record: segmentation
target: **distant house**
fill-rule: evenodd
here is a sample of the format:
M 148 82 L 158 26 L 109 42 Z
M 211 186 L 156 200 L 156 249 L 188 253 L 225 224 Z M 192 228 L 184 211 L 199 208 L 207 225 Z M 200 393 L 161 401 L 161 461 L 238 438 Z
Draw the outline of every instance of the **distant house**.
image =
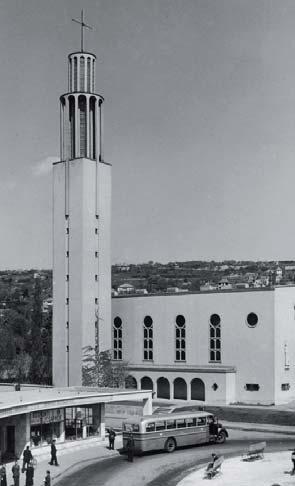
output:
M 206 291 L 210 291 L 215 290 L 217 289 L 216 285 L 209 282 L 204 283 L 206 284 L 200 286 L 200 290 L 201 292 Z
M 238 289 L 245 289 L 249 288 L 249 283 L 245 282 L 238 282 L 235 284 L 235 288 Z
M 137 294 L 144 295 L 148 294 L 148 293 L 147 289 L 141 288 L 137 289 L 135 289 L 135 293 Z
M 232 285 L 228 280 L 227 278 L 223 278 L 218 282 L 217 287 L 217 289 L 220 290 L 232 289 Z
M 124 264 L 119 264 L 121 265 L 116 265 L 115 267 L 118 271 L 123 272 L 129 272 L 130 270 L 130 265 Z
M 186 290 L 182 289 L 181 289 L 177 287 L 168 287 L 166 290 L 167 293 L 176 293 L 183 292 Z
M 117 291 L 119 295 L 130 294 L 135 293 L 135 287 L 133 285 L 126 283 L 122 284 L 117 288 Z

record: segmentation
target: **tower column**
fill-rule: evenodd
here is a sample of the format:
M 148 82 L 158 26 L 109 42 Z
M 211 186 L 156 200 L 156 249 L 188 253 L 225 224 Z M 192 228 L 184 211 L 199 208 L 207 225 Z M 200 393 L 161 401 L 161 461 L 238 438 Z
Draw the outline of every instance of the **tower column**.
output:
M 61 126 L 60 141 L 60 153 L 61 161 L 54 165 L 54 189 L 53 220 L 54 224 L 53 291 L 54 298 L 53 315 L 53 382 L 55 386 L 81 386 L 83 359 L 83 350 L 89 346 L 103 351 L 111 347 L 110 307 L 111 301 L 110 226 L 111 165 L 103 162 L 102 143 L 102 108 L 103 98 L 93 92 L 95 82 L 94 77 L 95 55 L 84 52 L 74 52 L 68 56 L 69 62 L 68 72 L 69 92 L 60 96 L 60 122 Z
M 90 104 L 89 95 L 86 95 L 86 157 L 88 158 L 92 158 L 91 155 L 90 136 Z

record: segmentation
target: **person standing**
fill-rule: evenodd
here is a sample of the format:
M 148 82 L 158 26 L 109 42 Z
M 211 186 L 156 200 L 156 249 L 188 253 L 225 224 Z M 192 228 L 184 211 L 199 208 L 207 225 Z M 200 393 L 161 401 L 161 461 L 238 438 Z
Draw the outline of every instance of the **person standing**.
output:
M 44 486 L 51 486 L 51 480 L 50 471 L 48 470 L 47 469 L 46 474 L 44 481 Z
M 127 458 L 129 462 L 133 462 L 134 454 L 134 440 L 133 435 L 134 434 L 130 433 L 127 442 Z
M 26 464 L 27 466 L 33 458 L 32 454 L 29 448 L 29 446 L 27 446 L 23 454 L 23 461 L 22 472 L 24 472 L 26 468 Z
M 33 463 L 31 460 L 27 466 L 26 473 L 26 479 L 25 486 L 33 486 L 34 482 L 33 477 L 34 479 L 34 470 Z
M 116 434 L 113 428 L 111 427 L 109 430 L 109 449 L 114 450 L 114 446 Z
M 19 486 L 20 474 L 20 467 L 16 458 L 13 466 L 12 467 L 12 473 L 14 484 L 14 486 Z
M 1 477 L 0 485 L 3 486 L 7 486 L 7 479 L 6 472 L 6 468 L 4 464 L 2 464 L 0 470 L 0 479 Z
M 293 470 L 292 468 L 291 474 L 294 475 L 295 473 L 295 449 L 293 449 L 291 455 L 291 459 L 293 466 Z
M 48 463 L 51 465 L 55 464 L 53 465 L 57 466 L 59 465 L 57 461 L 57 454 L 56 456 L 57 450 L 55 444 L 55 440 L 52 440 L 51 447 L 51 461 Z

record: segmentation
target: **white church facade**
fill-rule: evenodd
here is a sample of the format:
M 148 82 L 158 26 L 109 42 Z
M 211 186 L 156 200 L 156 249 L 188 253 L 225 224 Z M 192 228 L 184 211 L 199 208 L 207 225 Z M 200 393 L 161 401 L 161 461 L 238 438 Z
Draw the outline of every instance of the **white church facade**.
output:
M 276 287 L 276 288 L 233 291 L 200 292 L 171 295 L 158 295 L 113 297 L 112 302 L 113 347 L 115 360 L 127 360 L 134 385 L 140 389 L 152 389 L 156 398 L 191 400 L 204 400 L 210 404 L 249 403 L 254 404 L 279 404 L 295 398 L 295 287 Z
M 203 399 L 209 403 L 254 403 L 277 404 L 295 398 L 295 287 L 289 287 L 201 292 L 167 295 L 121 295 L 111 299 L 111 258 L 110 254 L 111 192 L 111 165 L 103 159 L 103 97 L 95 93 L 95 55 L 84 51 L 81 45 L 81 51 L 68 55 L 68 92 L 60 97 L 60 124 L 61 128 L 60 159 L 53 167 L 53 192 L 54 198 L 53 223 L 53 385 L 59 387 L 78 386 L 82 384 L 83 349 L 90 345 L 97 354 L 103 350 L 112 350 L 115 361 L 127 361 L 134 386 L 142 390 L 152 390 L 157 398 L 192 400 Z

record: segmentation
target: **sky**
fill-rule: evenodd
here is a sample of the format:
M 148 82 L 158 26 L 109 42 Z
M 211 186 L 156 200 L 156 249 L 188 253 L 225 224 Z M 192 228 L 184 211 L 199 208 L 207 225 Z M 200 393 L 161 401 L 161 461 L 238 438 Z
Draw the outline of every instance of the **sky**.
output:
M 52 268 L 52 162 L 59 159 L 59 96 L 67 90 L 67 55 L 80 47 L 80 27 L 70 19 L 80 17 L 80 9 L 84 8 L 86 21 L 94 26 L 94 30 L 86 33 L 85 48 L 98 56 L 96 91 L 104 96 L 104 158 L 113 165 L 112 236 L 112 263 L 124 262 L 244 259 L 251 260 L 295 260 L 295 0 L 101 0 L 0 0 L 0 229 L 0 268 Z

